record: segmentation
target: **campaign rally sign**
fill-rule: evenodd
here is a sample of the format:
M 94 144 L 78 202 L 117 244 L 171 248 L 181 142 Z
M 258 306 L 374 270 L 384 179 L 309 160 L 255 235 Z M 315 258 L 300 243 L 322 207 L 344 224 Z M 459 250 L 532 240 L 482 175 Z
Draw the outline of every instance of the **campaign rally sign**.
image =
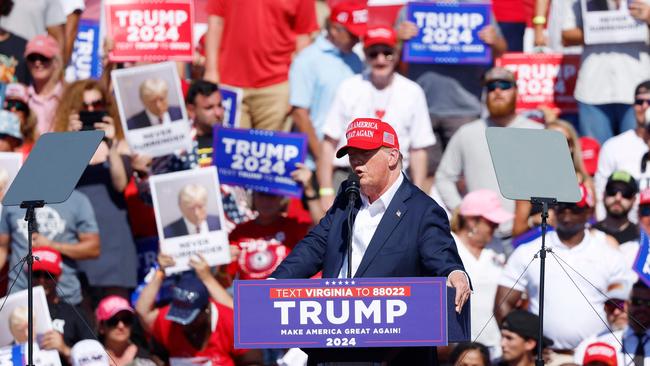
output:
M 241 105 L 243 97 L 243 91 L 241 88 L 219 85 L 219 90 L 222 97 L 222 105 L 224 109 L 224 116 L 223 127 L 238 128 L 241 112 Z
M 638 274 L 639 278 L 643 281 L 650 287 L 650 241 L 647 233 L 643 230 L 641 230 L 640 241 L 640 245 L 636 260 L 635 261 L 633 267 L 634 271 Z
M 282 195 L 286 195 L 299 198 L 302 194 L 302 187 L 293 180 L 290 174 L 295 168 L 295 163 L 303 163 L 306 155 L 306 135 L 299 133 L 288 133 L 275 131 L 244 129 L 216 128 L 214 134 L 214 155 L 213 164 L 217 166 L 221 183 L 242 186 L 248 189 Z
M 171 274 L 191 270 L 190 260 L 198 255 L 202 256 L 210 266 L 230 263 L 231 259 L 225 219 L 219 181 L 215 167 L 209 167 L 156 175 L 149 178 L 159 240 L 160 251 L 172 257 L 175 262 L 174 266 L 165 268 L 166 274 Z
M 438 2 L 420 3 L 414 2 L 407 5 L 407 19 L 418 26 L 418 34 L 406 43 L 404 49 L 404 58 L 405 62 L 447 64 L 488 64 L 492 62 L 491 48 L 480 39 L 478 34 L 481 29 L 490 23 L 491 7 L 489 3 L 480 3 Z
M 615 1 L 581 0 L 581 7 L 583 23 L 583 31 L 585 44 L 621 43 L 636 42 L 648 42 L 648 27 L 645 22 L 636 20 L 629 12 L 628 5 L 631 1 Z
M 517 111 L 533 110 L 542 106 L 559 110 L 564 113 L 577 113 L 577 103 L 573 95 L 575 89 L 580 62 L 580 55 L 547 54 L 508 53 L 496 60 L 496 65 L 508 69 L 516 75 L 518 88 L 517 105 Z
M 183 94 L 175 62 L 164 62 L 155 64 L 146 65 L 110 71 L 122 126 L 128 143 L 133 151 L 155 157 L 174 153 L 180 150 L 189 150 L 192 146 L 191 126 L 186 112 Z M 157 106 L 156 99 L 162 99 L 167 101 Z
M 192 0 L 106 0 L 105 10 L 108 35 L 113 39 L 113 47 L 109 54 L 109 59 L 116 62 L 133 61 L 160 61 L 164 60 L 191 61 L 193 56 L 193 22 L 194 12 Z
M 235 348 L 341 348 L 372 347 L 441 346 L 447 344 L 447 299 L 446 278 L 370 278 L 299 280 L 265 280 L 235 281 L 234 288 Z
M 102 65 L 101 58 L 99 54 L 100 46 L 100 26 L 98 21 L 83 19 L 79 21 L 79 26 L 76 38 L 74 42 L 73 49 L 70 62 L 65 71 L 65 78 L 67 82 L 73 82 L 77 80 L 90 79 L 97 79 L 101 76 L 102 70 Z

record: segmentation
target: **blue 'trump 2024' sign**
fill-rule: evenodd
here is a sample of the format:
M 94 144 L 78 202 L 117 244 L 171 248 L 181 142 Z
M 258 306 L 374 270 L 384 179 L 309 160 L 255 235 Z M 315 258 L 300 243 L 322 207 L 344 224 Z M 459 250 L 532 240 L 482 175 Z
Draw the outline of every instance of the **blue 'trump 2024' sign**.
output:
M 447 344 L 447 291 L 445 278 L 360 278 L 348 279 L 235 281 L 235 348 L 327 348 L 438 346 Z
M 490 46 L 485 44 L 478 36 L 479 31 L 485 26 L 490 24 L 491 5 L 487 3 L 460 3 L 456 2 L 442 3 L 431 2 L 427 3 L 408 3 L 407 8 L 407 19 L 418 26 L 418 35 L 406 43 L 404 50 L 404 61 L 418 63 L 467 64 L 489 64 L 492 60 Z
M 253 190 L 296 197 L 301 197 L 303 188 L 291 178 L 291 172 L 296 169 L 296 163 L 304 163 L 306 151 L 306 135 L 298 133 L 287 133 L 275 131 L 246 129 L 216 128 L 214 134 L 214 145 L 213 164 L 217 166 L 220 183 L 243 186 Z

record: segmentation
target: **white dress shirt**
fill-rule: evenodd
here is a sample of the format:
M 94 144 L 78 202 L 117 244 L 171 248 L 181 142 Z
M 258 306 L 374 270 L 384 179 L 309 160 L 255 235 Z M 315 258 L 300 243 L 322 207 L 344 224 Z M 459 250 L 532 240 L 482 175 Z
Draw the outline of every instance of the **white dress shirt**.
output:
M 398 178 L 389 189 L 374 202 L 370 203 L 367 196 L 362 193 L 360 195 L 362 203 L 361 207 L 357 214 L 353 227 L 352 248 L 352 274 L 356 273 L 368 246 L 387 208 L 404 179 L 401 173 Z M 339 278 L 347 278 L 348 259 L 346 254 L 339 274 Z
M 183 220 L 185 224 L 187 229 L 188 235 L 192 235 L 201 233 L 205 233 L 209 232 L 209 228 L 206 220 L 205 220 L 197 227 L 195 224 L 183 217 Z
M 145 109 L 145 112 L 152 126 L 168 124 L 172 122 L 170 116 L 168 112 L 165 112 L 161 118 L 154 114 L 149 111 L 149 110 Z

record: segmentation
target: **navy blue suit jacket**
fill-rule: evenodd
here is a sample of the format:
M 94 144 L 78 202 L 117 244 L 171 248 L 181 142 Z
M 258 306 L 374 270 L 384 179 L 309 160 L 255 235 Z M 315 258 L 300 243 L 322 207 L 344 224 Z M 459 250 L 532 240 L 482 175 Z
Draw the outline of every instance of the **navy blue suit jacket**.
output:
M 188 231 L 182 216 L 181 218 L 171 223 L 163 228 L 164 236 L 165 238 L 169 238 L 181 236 L 188 235 Z M 220 220 L 218 216 L 208 215 L 206 219 L 208 225 L 209 231 L 221 230 Z
M 381 220 L 356 272 L 354 277 L 398 277 L 441 276 L 445 277 L 455 270 L 465 270 L 452 237 L 446 213 L 436 202 L 405 178 L 389 205 Z M 331 208 L 317 226 L 298 244 L 278 267 L 270 277 L 279 279 L 298 278 L 309 278 L 322 270 L 323 278 L 335 278 L 339 275 L 347 249 L 348 228 L 346 207 L 347 201 L 344 194 L 339 194 Z M 383 348 L 333 349 L 304 349 L 309 355 L 310 363 L 324 361 L 330 362 L 351 361 L 388 361 L 390 365 L 437 365 L 437 358 L 435 347 L 407 347 L 405 348 Z M 357 200 L 356 212 L 360 206 L 360 200 Z M 344 192 L 344 186 L 340 192 Z
M 354 277 L 395 277 L 446 276 L 454 270 L 465 270 L 450 232 L 449 223 L 445 212 L 436 202 L 405 178 L 389 205 L 381 220 L 357 270 Z M 322 270 L 324 278 L 338 278 L 347 250 L 348 231 L 347 226 L 346 197 L 339 193 L 332 207 L 316 227 L 294 248 L 286 259 L 280 264 L 271 277 L 280 279 L 287 278 L 309 278 Z M 360 200 L 357 200 L 356 212 L 360 206 Z
M 129 130 L 137 129 L 151 126 L 151 123 L 144 109 L 142 111 L 134 115 L 127 120 L 127 126 Z M 174 121 L 182 119 L 182 113 L 180 107 L 176 106 L 170 106 L 168 109 L 171 121 Z

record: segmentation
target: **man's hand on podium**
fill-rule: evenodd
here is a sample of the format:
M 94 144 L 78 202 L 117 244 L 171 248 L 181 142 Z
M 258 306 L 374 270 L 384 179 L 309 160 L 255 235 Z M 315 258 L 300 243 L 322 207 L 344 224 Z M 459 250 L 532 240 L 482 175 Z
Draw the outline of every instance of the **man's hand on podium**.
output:
M 471 293 L 471 291 L 467 275 L 463 271 L 459 270 L 455 270 L 450 273 L 448 277 L 448 286 L 452 287 L 456 289 L 455 303 L 456 307 L 455 309 L 457 313 L 460 313 L 462 308 L 467 300 L 468 300 Z

